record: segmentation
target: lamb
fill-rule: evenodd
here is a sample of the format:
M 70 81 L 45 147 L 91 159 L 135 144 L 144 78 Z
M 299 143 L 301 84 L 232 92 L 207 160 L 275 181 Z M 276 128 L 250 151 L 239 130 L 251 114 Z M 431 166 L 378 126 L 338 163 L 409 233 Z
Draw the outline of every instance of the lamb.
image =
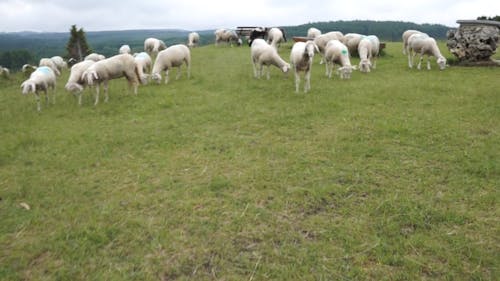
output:
M 192 32 L 188 34 L 188 44 L 187 44 L 189 48 L 192 48 L 198 46 L 200 39 L 200 37 L 198 33 L 196 32 Z
M 286 38 L 285 35 L 284 30 L 279 28 L 274 27 L 270 29 L 267 34 L 267 43 L 274 47 L 276 49 L 278 49 L 280 43 L 282 42 L 286 42 Z
M 306 93 L 311 89 L 310 83 L 311 69 L 313 61 L 314 54 L 318 49 L 314 42 L 310 41 L 305 42 L 298 42 L 294 43 L 291 51 L 290 60 L 292 66 L 294 70 L 295 78 L 295 84 L 296 92 L 299 93 L 300 73 L 302 70 L 305 74 L 304 75 L 305 82 L 304 87 L 304 92 Z
M 325 49 L 325 56 L 324 58 L 326 62 L 326 74 L 330 79 L 331 77 L 335 62 L 341 65 L 341 66 L 338 70 L 341 79 L 350 79 L 352 71 L 356 69 L 356 67 L 351 65 L 349 55 L 348 47 L 338 40 L 332 40 L 328 42 L 328 43 Z
M 215 43 L 216 47 L 220 42 L 225 42 L 230 43 L 231 47 L 233 42 L 236 42 L 239 47 L 242 43 L 241 39 L 236 32 L 232 30 L 222 29 L 218 29 L 214 32 L 215 36 Z
M 430 70 L 431 69 L 429 57 L 432 56 L 436 57 L 438 66 L 439 66 L 440 70 L 444 70 L 446 67 L 446 59 L 441 53 L 439 49 L 435 39 L 425 34 L 416 33 L 416 34 L 411 35 L 408 39 L 407 51 L 408 55 L 408 64 L 411 69 L 413 65 L 413 58 L 418 52 L 420 55 L 420 59 L 417 67 L 420 71 L 422 61 L 424 55 L 427 55 L 427 69 Z
M 98 105 L 100 88 L 101 83 L 104 83 L 105 101 L 106 103 L 109 99 L 108 94 L 108 84 L 110 80 L 125 77 L 129 81 L 129 86 L 134 88 L 134 94 L 137 95 L 138 82 L 140 78 L 138 72 L 133 56 L 129 54 L 120 54 L 97 62 L 91 65 L 83 72 L 82 77 L 91 88 L 97 83 L 95 101 L 94 105 Z
M 407 55 L 406 54 L 406 50 L 408 46 L 408 40 L 411 35 L 416 34 L 426 34 L 422 32 L 417 30 L 407 30 L 402 34 L 403 46 L 403 54 Z
M 122 45 L 119 49 L 119 54 L 129 54 L 131 53 L 131 49 L 129 45 Z
M 312 27 L 310 28 L 309 28 L 307 32 L 307 36 L 309 39 L 313 39 L 321 35 L 322 34 L 320 30 L 316 28 Z
M 46 102 L 49 103 L 49 95 L 48 90 L 52 88 L 53 96 L 53 102 L 55 105 L 55 96 L 56 76 L 52 68 L 45 66 L 40 66 L 31 74 L 28 80 L 24 81 L 21 85 L 22 90 L 22 94 L 25 95 L 31 92 L 34 94 L 37 102 L 37 110 L 41 111 L 39 91 L 45 92 Z
M 154 57 L 155 56 L 161 51 L 167 48 L 166 44 L 163 41 L 156 38 L 147 38 L 144 42 L 144 51 L 148 53 L 149 55 Z
M 361 34 L 355 33 L 348 33 L 344 35 L 343 40 L 340 40 L 343 44 L 347 46 L 348 50 L 350 55 L 356 54 L 360 55 L 358 53 L 358 48 L 359 42 L 366 36 Z
M 158 83 L 158 84 L 162 82 L 161 72 L 165 70 L 165 84 L 169 83 L 169 70 L 173 67 L 177 67 L 178 71 L 176 79 L 179 79 L 181 72 L 181 66 L 185 63 L 187 67 L 187 75 L 188 79 L 190 78 L 191 58 L 190 50 L 187 46 L 180 44 L 171 46 L 164 50 L 158 53 L 153 67 L 152 74 L 152 79 Z
M 290 64 L 286 63 L 279 55 L 275 48 L 270 45 L 263 39 L 258 38 L 253 41 L 251 47 L 251 57 L 253 65 L 254 75 L 255 78 L 260 78 L 262 75 L 262 71 L 263 65 L 267 65 L 267 79 L 270 80 L 270 75 L 269 66 L 273 65 L 281 69 L 284 73 L 288 72 L 290 68 Z
M 327 43 L 331 40 L 342 40 L 344 36 L 341 32 L 337 31 L 334 31 L 323 34 L 322 34 L 316 37 L 313 41 L 317 46 L 322 57 L 324 56 L 324 51 Z M 324 62 L 321 60 L 320 64 Z
M 105 59 L 105 56 L 100 54 L 94 53 L 92 53 L 88 55 L 83 59 L 86 60 L 91 60 L 95 62 L 100 61 Z
M 48 58 L 41 58 L 39 62 L 39 66 L 46 66 L 52 69 L 56 76 L 60 76 L 61 73 L 60 72 L 58 68 L 52 59 Z
M 137 68 L 140 79 L 142 84 L 147 84 L 148 79 L 148 75 L 144 73 L 149 73 L 151 69 L 152 63 L 151 57 L 145 52 L 140 52 L 142 53 L 134 54 L 134 58 Z
M 70 71 L 70 75 L 66 84 L 65 87 L 66 90 L 73 93 L 73 94 L 78 95 L 78 104 L 81 105 L 82 103 L 82 93 L 84 88 L 87 84 L 86 81 L 82 75 L 89 67 L 95 63 L 93 60 L 85 60 L 75 64 L 71 67 Z
M 360 58 L 359 68 L 361 72 L 366 73 L 370 72 L 372 68 L 375 69 L 376 67 L 376 58 L 378 57 L 379 51 L 380 42 L 377 36 L 373 35 L 363 37 L 359 43 L 358 47 L 358 51 Z

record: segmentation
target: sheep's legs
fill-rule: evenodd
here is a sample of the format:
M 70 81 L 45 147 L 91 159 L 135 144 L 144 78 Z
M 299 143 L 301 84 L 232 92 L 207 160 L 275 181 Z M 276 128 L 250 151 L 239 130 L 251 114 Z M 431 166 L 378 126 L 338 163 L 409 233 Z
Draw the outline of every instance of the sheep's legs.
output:
M 431 70 L 430 57 L 431 56 L 427 56 L 427 69 L 430 70 Z
M 37 104 L 37 111 L 39 112 L 41 111 L 40 98 L 39 94 L 35 92 L 35 97 Z
M 165 84 L 168 84 L 169 80 L 169 70 L 168 68 L 165 72 Z
M 95 86 L 96 90 L 95 100 L 94 105 L 95 107 L 98 104 L 99 100 L 100 85 L 99 84 Z
M 105 95 L 105 99 L 104 102 L 107 103 L 109 99 L 108 92 L 108 81 L 104 81 L 104 83 L 103 87 Z
M 408 64 L 409 68 L 412 68 L 413 66 L 413 57 L 416 55 L 414 54 L 412 55 L 411 51 L 408 51 Z
M 299 72 L 295 70 L 294 72 L 295 76 L 295 83 L 296 93 L 300 92 L 299 91 L 300 77 L 300 76 Z
M 307 93 L 310 89 L 311 88 L 310 85 L 311 71 L 309 70 L 305 72 L 305 79 L 304 92 Z
M 270 65 L 269 65 L 265 68 L 267 68 L 267 80 L 270 80 Z
M 181 66 L 179 66 L 177 71 L 176 80 L 178 80 L 181 76 L 182 71 L 181 70 Z
M 420 70 L 421 68 L 421 64 L 423 60 L 423 54 L 420 54 L 419 62 L 417 66 L 417 69 Z

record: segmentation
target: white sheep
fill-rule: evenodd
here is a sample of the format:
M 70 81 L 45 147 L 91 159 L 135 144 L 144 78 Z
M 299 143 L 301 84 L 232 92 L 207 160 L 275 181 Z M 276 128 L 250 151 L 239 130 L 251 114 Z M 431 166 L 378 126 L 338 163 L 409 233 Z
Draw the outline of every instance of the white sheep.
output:
M 87 84 L 86 79 L 84 79 L 83 74 L 89 67 L 95 63 L 93 60 L 85 60 L 75 64 L 71 67 L 70 71 L 70 75 L 66 84 L 65 87 L 66 90 L 73 93 L 74 95 L 78 95 L 78 104 L 81 105 L 82 103 L 82 93 L 84 89 Z
M 185 62 L 187 69 L 187 75 L 188 79 L 190 78 L 191 58 L 190 51 L 188 47 L 182 44 L 180 44 L 171 46 L 166 49 L 159 52 L 154 63 L 152 74 L 152 79 L 158 83 L 162 82 L 161 72 L 165 70 L 165 84 L 169 83 L 169 70 L 174 67 L 178 68 L 176 79 L 179 79 L 181 75 L 181 67 Z
M 46 66 L 52 69 L 56 76 L 60 76 L 61 73 L 60 72 L 58 68 L 54 62 L 51 58 L 41 58 L 39 62 L 39 66 Z
M 144 42 L 144 51 L 148 53 L 149 55 L 153 57 L 157 55 L 158 53 L 159 52 L 167 48 L 166 44 L 163 41 L 156 38 L 146 38 Z
M 369 35 L 362 38 L 358 45 L 358 52 L 360 59 L 359 68 L 361 72 L 367 73 L 376 68 L 376 60 L 379 54 L 380 42 L 377 36 L 373 35 Z
M 433 56 L 437 59 L 437 63 L 441 71 L 446 68 L 446 59 L 441 53 L 439 49 L 435 39 L 425 34 L 421 34 L 417 33 L 410 36 L 408 40 L 407 50 L 408 56 L 408 64 L 411 69 L 413 65 L 413 58 L 417 53 L 420 54 L 420 59 L 416 69 L 420 69 L 424 54 L 427 56 L 427 69 L 430 70 L 431 69 L 429 57 Z
M 267 79 L 270 80 L 270 65 L 274 65 L 280 69 L 285 73 L 288 73 L 291 65 L 284 61 L 279 55 L 276 49 L 270 45 L 263 39 L 258 38 L 253 40 L 251 47 L 251 57 L 253 65 L 254 75 L 255 78 L 260 78 L 262 75 L 262 70 L 264 65 L 267 66 Z
M 215 45 L 217 46 L 221 42 L 225 42 L 230 43 L 231 47 L 233 42 L 236 42 L 238 46 L 242 45 L 242 40 L 234 30 L 222 29 L 218 29 L 214 32 L 215 36 Z
M 426 34 L 422 32 L 417 30 L 407 30 L 402 34 L 403 46 L 403 54 L 407 55 L 406 54 L 406 50 L 408 46 L 408 40 L 411 35 L 416 34 Z
M 286 42 L 286 38 L 283 30 L 279 28 L 275 27 L 274 27 L 270 29 L 267 34 L 267 43 L 274 47 L 274 48 L 278 49 L 280 43 L 282 42 Z
M 192 32 L 188 34 L 188 44 L 187 44 L 189 48 L 192 48 L 198 46 L 200 39 L 200 37 L 198 33 L 196 32 Z
M 0 66 L 0 76 L 7 77 L 11 76 L 10 75 L 10 70 L 8 68 Z
M 40 66 L 31 74 L 28 80 L 24 81 L 21 85 L 23 95 L 30 93 L 30 92 L 34 94 L 37 102 L 37 110 L 41 111 L 39 91 L 45 92 L 46 102 L 49 103 L 49 89 L 52 89 L 53 95 L 53 102 L 55 105 L 55 96 L 56 76 L 52 68 L 45 66 Z
M 343 36 L 344 37 L 342 33 L 338 31 L 333 31 L 323 34 L 322 34 L 316 37 L 313 41 L 317 46 L 322 57 L 324 56 L 324 51 L 327 43 L 331 40 L 343 40 Z M 322 61 L 321 59 L 320 64 L 323 63 L 323 59 Z
M 310 28 L 309 28 L 307 32 L 307 36 L 309 39 L 313 39 L 321 35 L 322 34 L 320 30 L 316 28 L 312 27 Z
M 142 84 L 147 84 L 149 75 L 144 73 L 149 73 L 151 69 L 152 65 L 152 61 L 150 56 L 145 52 L 141 52 L 141 53 L 134 54 L 134 58 L 137 68 L 140 79 Z
M 342 40 L 340 40 L 348 49 L 350 55 L 358 54 L 358 48 L 359 42 L 366 36 L 361 34 L 355 33 L 348 33 L 346 34 L 345 34 Z
M 311 71 L 314 55 L 318 50 L 318 48 L 313 41 L 308 41 L 306 42 L 297 42 L 293 45 L 290 56 L 290 64 L 294 70 L 295 78 L 295 88 L 297 93 L 299 92 L 300 76 L 300 72 L 304 72 L 304 78 L 305 82 L 304 87 L 304 92 L 306 93 L 311 89 L 310 83 Z
M 122 45 L 119 49 L 119 54 L 131 54 L 131 49 L 129 45 Z
M 340 68 L 337 70 L 339 74 L 341 79 L 350 79 L 352 71 L 356 69 L 356 67 L 351 65 L 349 52 L 347 46 L 338 40 L 332 40 L 328 42 L 325 48 L 325 55 L 324 59 L 326 63 L 326 75 L 331 78 L 335 62 L 336 63 L 340 64 Z
M 97 83 L 95 101 L 94 105 L 98 105 L 100 88 L 101 82 L 104 86 L 105 98 L 106 103 L 108 100 L 108 84 L 110 80 L 125 77 L 129 83 L 129 87 L 134 87 L 134 94 L 137 95 L 137 89 L 140 77 L 138 75 L 138 71 L 133 56 L 129 54 L 120 54 L 97 62 L 89 66 L 82 74 L 82 79 L 85 79 L 87 84 L 92 87 Z
M 59 71 L 60 72 L 62 72 L 63 69 L 67 69 L 68 67 L 67 63 L 64 60 L 61 56 L 54 56 L 50 58 L 53 62 Z
M 92 53 L 88 55 L 83 59 L 86 60 L 91 60 L 95 62 L 103 60 L 106 58 L 104 55 L 99 54 L 95 53 Z

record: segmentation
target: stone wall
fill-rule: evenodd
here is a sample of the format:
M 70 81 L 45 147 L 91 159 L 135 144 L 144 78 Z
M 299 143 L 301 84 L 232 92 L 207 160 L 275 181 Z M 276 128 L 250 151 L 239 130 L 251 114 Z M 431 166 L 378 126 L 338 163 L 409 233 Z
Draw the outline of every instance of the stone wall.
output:
M 473 20 L 459 20 L 460 28 L 447 31 L 447 46 L 451 53 L 455 55 L 459 60 L 461 62 L 475 63 L 476 62 L 491 62 L 491 56 L 496 53 L 497 45 L 499 44 L 500 32 L 500 22 L 495 21 Z

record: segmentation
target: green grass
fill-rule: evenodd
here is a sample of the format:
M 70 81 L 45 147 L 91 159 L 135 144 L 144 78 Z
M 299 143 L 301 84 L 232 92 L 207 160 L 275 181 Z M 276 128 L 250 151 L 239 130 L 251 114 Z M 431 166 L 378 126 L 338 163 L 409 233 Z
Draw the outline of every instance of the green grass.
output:
M 379 59 L 378 68 L 370 74 L 353 73 L 351 80 L 327 79 L 317 57 L 313 66 L 312 89 L 308 94 L 294 92 L 293 74 L 285 78 L 275 67 L 271 71 L 271 81 L 253 79 L 248 47 L 236 48 L 207 46 L 193 50 L 192 79 L 173 80 L 167 85 L 140 86 L 138 97 L 128 93 L 125 80 L 111 81 L 110 102 L 92 106 L 93 98 L 87 93 L 82 107 L 63 89 L 68 73 L 59 78 L 57 103 L 48 106 L 42 101 L 42 112 L 37 114 L 34 98 L 20 94 L 21 75 L 0 79 L 0 280 L 492 280 L 499 276 L 500 214 L 498 206 L 500 174 L 500 68 L 476 68 L 454 67 L 439 72 L 434 60 L 431 71 L 409 70 L 400 43 L 389 43 L 384 57 Z M 288 61 L 290 45 L 281 49 L 282 56 Z M 30 210 L 23 208 L 20 203 L 29 204 Z

